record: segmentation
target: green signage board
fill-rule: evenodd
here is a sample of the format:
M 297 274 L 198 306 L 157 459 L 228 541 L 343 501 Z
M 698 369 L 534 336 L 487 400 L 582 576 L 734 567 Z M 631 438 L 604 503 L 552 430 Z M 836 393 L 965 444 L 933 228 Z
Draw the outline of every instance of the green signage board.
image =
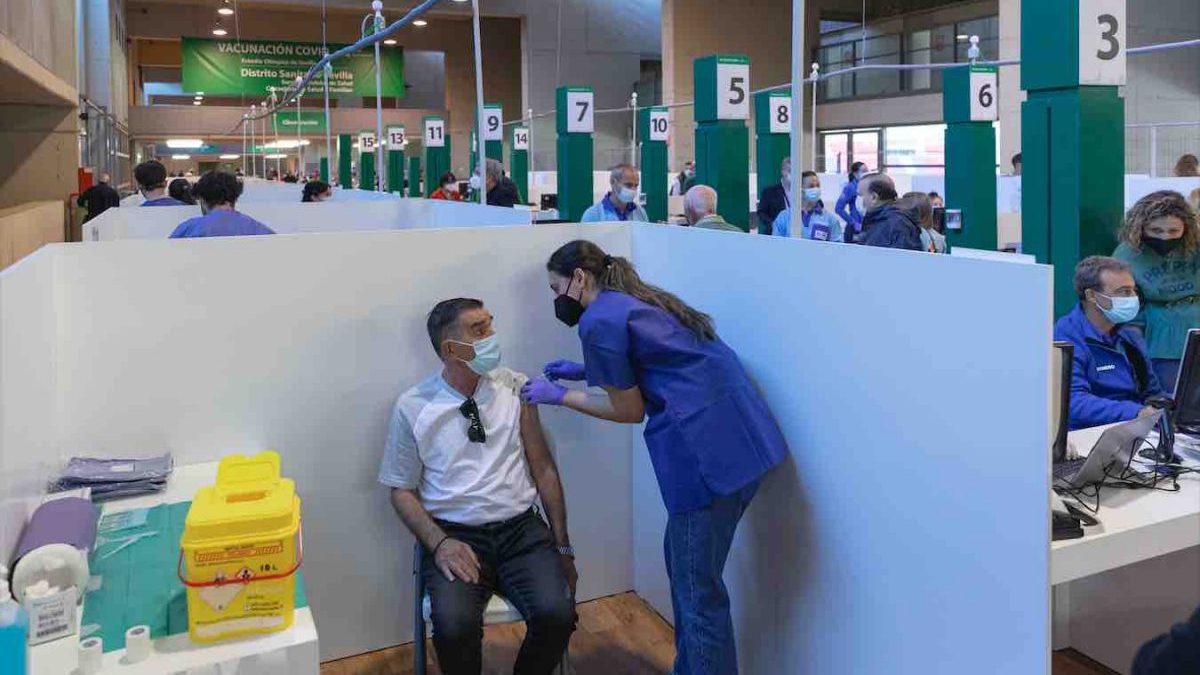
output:
M 297 132 L 297 126 L 300 126 L 300 133 L 324 133 L 326 129 L 326 119 L 323 111 L 301 111 L 298 116 L 295 110 L 283 111 L 274 113 L 274 131 L 282 135 L 294 136 Z
M 269 87 L 284 88 L 293 84 L 297 76 L 304 75 L 323 55 L 322 44 L 281 41 L 230 41 L 183 37 L 182 42 L 182 87 L 185 92 L 203 92 L 207 95 L 242 95 L 263 96 L 269 94 Z M 373 50 L 360 50 L 333 62 L 329 85 L 331 95 L 360 96 L 375 96 L 375 71 Z M 401 48 L 381 49 L 382 95 L 392 97 L 403 97 L 405 93 L 403 55 Z M 318 77 L 309 88 L 311 93 L 322 86 Z M 329 44 L 331 52 L 346 46 Z

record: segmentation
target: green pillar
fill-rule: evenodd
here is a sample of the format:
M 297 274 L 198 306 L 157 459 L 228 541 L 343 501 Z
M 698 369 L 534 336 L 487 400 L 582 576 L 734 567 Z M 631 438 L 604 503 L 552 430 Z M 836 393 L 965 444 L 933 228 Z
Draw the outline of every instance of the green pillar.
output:
M 404 191 L 404 154 L 403 147 L 406 140 L 406 133 L 404 125 L 391 125 L 386 128 L 387 138 L 387 191 L 402 195 Z
M 1054 265 L 1055 314 L 1066 314 L 1077 302 L 1072 283 L 1074 266 L 1084 257 L 1095 254 L 1111 255 L 1115 244 L 1115 231 L 1123 216 L 1124 180 L 1124 105 L 1117 88 L 1126 83 L 1126 3 L 1119 0 L 1104 3 L 1104 10 L 1085 12 L 1093 3 L 1027 3 L 1022 6 L 1022 88 L 1028 92 L 1022 107 L 1022 251 L 1035 255 L 1039 262 Z
M 778 183 L 781 179 L 781 163 L 790 153 L 791 107 L 791 89 L 757 93 L 754 98 L 756 150 L 757 195 L 760 199 L 764 189 L 768 186 Z M 768 235 L 772 234 L 772 223 L 763 223 L 758 223 L 760 234 Z M 803 171 L 803 167 L 796 166 L 794 170 Z
M 947 208 L 962 210 L 962 228 L 945 231 L 949 245 L 986 250 L 997 250 L 997 215 L 995 133 L 993 124 L 998 118 L 997 69 L 993 66 L 970 66 L 944 70 L 943 115 L 948 127 L 945 132 L 945 203 Z
M 695 113 L 697 124 L 695 136 L 697 171 L 697 183 L 713 187 L 718 193 L 718 213 L 730 223 L 748 232 L 750 228 L 749 179 L 749 133 L 746 123 L 750 116 L 749 58 L 741 55 L 712 55 L 694 61 Z
M 594 91 L 587 87 L 558 87 L 556 94 L 556 104 L 558 207 L 561 219 L 574 222 L 579 221 L 585 211 L 592 205 L 594 197 L 592 189 L 594 114 Z
M 330 183 L 330 174 L 329 157 L 321 157 L 319 162 L 320 180 L 326 183 Z
M 669 111 L 664 106 L 640 109 L 638 123 L 638 136 L 640 140 L 640 157 L 641 189 L 646 197 L 645 209 L 649 220 L 656 222 L 666 222 L 668 215 L 667 156 L 667 141 L 669 129 Z
M 446 133 L 446 119 L 438 116 L 428 116 L 423 119 L 425 155 L 425 183 L 424 196 L 428 197 L 438 187 L 436 183 L 445 172 L 450 171 L 451 163 L 451 147 L 450 140 Z
M 352 187 L 352 136 L 349 134 L 340 134 L 338 137 L 338 152 L 339 156 L 338 173 L 338 182 L 341 187 L 348 189 Z
M 414 156 L 409 159 L 408 174 L 408 179 L 409 183 L 407 196 L 415 198 L 421 197 L 422 193 L 420 188 L 421 178 L 421 161 L 419 156 Z
M 372 130 L 364 130 L 359 132 L 359 189 L 366 190 L 383 190 L 382 176 L 377 176 L 375 154 L 378 150 L 378 140 Z
M 530 129 L 526 127 L 517 126 L 512 129 L 510 140 L 510 158 L 508 164 L 510 176 L 517 188 L 520 203 L 529 203 L 529 173 L 528 168 L 529 164 L 528 149 Z

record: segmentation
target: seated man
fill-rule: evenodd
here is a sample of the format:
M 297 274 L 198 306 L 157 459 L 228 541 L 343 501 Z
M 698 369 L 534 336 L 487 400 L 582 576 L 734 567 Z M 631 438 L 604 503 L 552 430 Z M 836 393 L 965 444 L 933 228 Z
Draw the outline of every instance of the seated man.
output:
M 522 406 L 518 393 L 526 378 L 499 366 L 500 349 L 490 315 L 479 300 L 455 299 L 438 303 L 427 318 L 428 332 L 443 369 L 400 396 L 393 411 L 378 481 L 392 488 L 390 500 L 402 520 L 427 551 L 421 572 L 431 597 L 434 646 L 442 672 L 448 675 L 479 675 L 482 661 L 482 614 L 493 592 L 501 593 L 526 619 L 527 634 L 515 664 L 515 673 L 534 675 L 550 674 L 560 660 L 576 624 L 574 593 L 577 576 L 567 530 L 565 504 L 559 476 L 542 431 L 536 406 Z M 552 525 L 549 529 L 533 507 L 539 495 Z
M 261 222 L 236 210 L 235 205 L 242 192 L 243 186 L 233 174 L 223 171 L 209 170 L 195 184 L 191 192 L 199 204 L 203 215 L 186 220 L 173 231 L 169 238 L 185 238 L 264 235 L 271 235 L 275 232 Z
M 183 206 L 185 203 L 167 195 L 167 171 L 164 165 L 155 160 L 149 160 L 140 164 L 135 168 L 134 176 L 144 200 L 142 206 L 150 207 L 161 206 Z
M 1145 342 L 1140 332 L 1126 324 L 1138 315 L 1139 303 L 1135 282 L 1128 265 L 1111 257 L 1091 256 L 1080 262 L 1075 269 L 1074 286 L 1080 302 L 1071 312 L 1057 321 L 1053 339 L 1072 342 L 1074 353 L 1069 426 L 1072 430 L 1126 421 L 1156 412 L 1157 408 L 1147 405 L 1148 399 L 1162 395 L 1163 391 L 1152 367 Z
M 706 185 L 696 185 L 689 189 L 684 196 L 684 212 L 686 221 L 690 226 L 702 229 L 708 229 L 737 232 L 744 232 L 740 228 L 727 222 L 722 216 L 717 213 L 717 204 L 718 196 L 716 190 Z
M 597 203 L 587 209 L 579 221 L 583 223 L 629 221 L 649 222 L 649 218 L 639 202 L 640 178 L 637 169 L 628 164 L 619 164 L 610 169 L 610 191 Z

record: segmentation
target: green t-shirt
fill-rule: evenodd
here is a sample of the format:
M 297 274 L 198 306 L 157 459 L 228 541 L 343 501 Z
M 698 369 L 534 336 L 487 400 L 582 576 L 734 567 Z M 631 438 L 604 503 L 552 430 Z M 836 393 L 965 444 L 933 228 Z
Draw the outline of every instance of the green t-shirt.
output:
M 1163 257 L 1148 248 L 1138 251 L 1122 242 L 1113 253 L 1114 257 L 1129 264 L 1143 300 L 1143 308 L 1136 321 L 1144 326 L 1150 357 L 1158 359 L 1181 359 L 1187 333 L 1190 328 L 1200 328 L 1200 251 L 1187 258 L 1180 250 Z

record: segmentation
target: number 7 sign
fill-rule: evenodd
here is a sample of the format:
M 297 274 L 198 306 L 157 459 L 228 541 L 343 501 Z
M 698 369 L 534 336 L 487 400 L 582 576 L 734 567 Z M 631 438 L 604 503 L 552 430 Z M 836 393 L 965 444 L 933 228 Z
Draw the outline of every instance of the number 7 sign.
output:
M 594 93 L 590 91 L 568 91 L 566 95 L 567 109 L 567 133 L 594 133 Z

